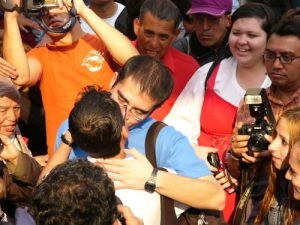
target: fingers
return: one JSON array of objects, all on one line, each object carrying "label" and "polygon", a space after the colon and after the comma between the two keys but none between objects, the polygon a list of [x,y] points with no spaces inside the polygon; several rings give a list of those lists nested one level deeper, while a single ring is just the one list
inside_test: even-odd
[{"label": "fingers", "polygon": [[207,164],[209,169],[213,172],[215,173],[218,172],[218,168],[211,166],[209,163]]},{"label": "fingers", "polygon": [[0,75],[4,76],[9,77],[12,79],[16,79],[18,77],[18,73],[16,67],[15,67],[2,58],[0,56]]},{"label": "fingers", "polygon": [[140,159],[145,158],[145,156],[137,150],[134,148],[130,148],[132,149],[124,149],[125,153],[131,156],[136,159]]},{"label": "fingers", "polygon": [[263,158],[258,158],[251,156],[247,155],[249,154],[243,153],[242,156],[242,158],[243,156],[242,161],[249,164],[251,163],[255,163],[263,160],[261,159]]},{"label": "fingers", "polygon": [[266,135],[268,134],[264,135],[264,137],[270,144],[273,140],[273,137],[270,135]]},{"label": "fingers", "polygon": [[131,210],[130,209],[130,208],[123,205],[118,205],[117,207],[119,212],[124,218],[126,222],[126,225],[142,225],[143,223],[141,219],[137,217],[135,217]]}]

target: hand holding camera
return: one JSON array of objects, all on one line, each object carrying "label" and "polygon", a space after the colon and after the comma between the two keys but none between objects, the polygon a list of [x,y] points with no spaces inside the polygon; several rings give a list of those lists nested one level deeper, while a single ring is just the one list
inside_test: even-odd
[{"label": "hand holding camera", "polygon": [[255,122],[252,124],[239,124],[238,128],[235,128],[232,138],[232,146],[233,154],[239,155],[243,156],[242,161],[249,163],[253,163],[262,159],[260,158],[270,154],[264,150],[268,150],[268,146],[270,142],[269,137],[272,133],[274,128],[275,123],[275,119],[269,102],[267,96],[265,89],[261,88],[257,88],[255,89],[248,89],[245,95],[245,102],[249,107],[251,117],[255,118]]}]

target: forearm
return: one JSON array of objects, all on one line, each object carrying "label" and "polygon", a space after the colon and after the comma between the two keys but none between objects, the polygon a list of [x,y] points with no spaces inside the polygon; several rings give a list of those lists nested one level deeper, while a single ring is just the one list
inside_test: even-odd
[{"label": "forearm", "polygon": [[38,183],[40,183],[42,179],[50,173],[52,169],[56,167],[58,165],[63,163],[67,161],[71,152],[71,147],[63,143],[62,142],[59,146],[59,147],[57,150],[50,159],[47,164],[42,171],[38,180]]},{"label": "forearm", "polygon": [[222,188],[212,176],[202,177],[204,178],[194,179],[190,178],[176,175],[162,171],[159,171],[157,177],[157,186],[156,191],[159,193],[175,200],[196,208],[206,209],[223,210],[225,206],[225,193]]},{"label": "forearm", "polygon": [[86,7],[83,11],[80,16],[84,19],[100,38],[116,63],[122,65],[131,57],[139,54],[135,47],[132,44],[129,39],[116,29],[108,24],[100,18],[90,9]]},{"label": "forearm", "polygon": [[6,60],[17,68],[18,76],[16,79],[12,80],[15,84],[20,85],[25,85],[29,82],[30,78],[30,73],[29,66],[26,54],[24,49],[20,32],[17,21],[17,16],[15,12],[11,13],[6,11],[4,14],[4,28],[5,26],[3,37],[3,55]]},{"label": "forearm", "polygon": [[30,156],[22,152],[19,152],[18,157],[17,155],[16,161],[7,161],[6,159],[7,164],[6,165],[8,169],[9,174],[10,174],[16,179],[33,186],[35,185],[42,170],[42,168],[36,160]]}]

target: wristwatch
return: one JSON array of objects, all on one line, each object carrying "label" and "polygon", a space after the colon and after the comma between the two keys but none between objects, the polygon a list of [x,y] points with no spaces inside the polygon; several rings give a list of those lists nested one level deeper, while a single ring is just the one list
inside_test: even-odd
[{"label": "wristwatch", "polygon": [[61,141],[65,144],[73,148],[74,147],[74,143],[69,141],[70,140],[67,140],[66,136],[65,138],[65,133],[63,133],[60,138],[61,138]]},{"label": "wristwatch", "polygon": [[158,169],[159,168],[154,168],[149,179],[145,184],[144,186],[144,190],[150,193],[151,193],[155,192],[156,186],[156,180]]}]

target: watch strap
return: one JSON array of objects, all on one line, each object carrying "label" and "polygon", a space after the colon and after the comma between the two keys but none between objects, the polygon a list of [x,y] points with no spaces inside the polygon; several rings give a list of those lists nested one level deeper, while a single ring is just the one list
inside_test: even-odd
[{"label": "watch strap", "polygon": [[61,141],[65,144],[73,148],[74,147],[74,143],[69,141],[69,140],[66,139],[65,134],[66,133],[63,133],[60,138],[61,138]]}]

